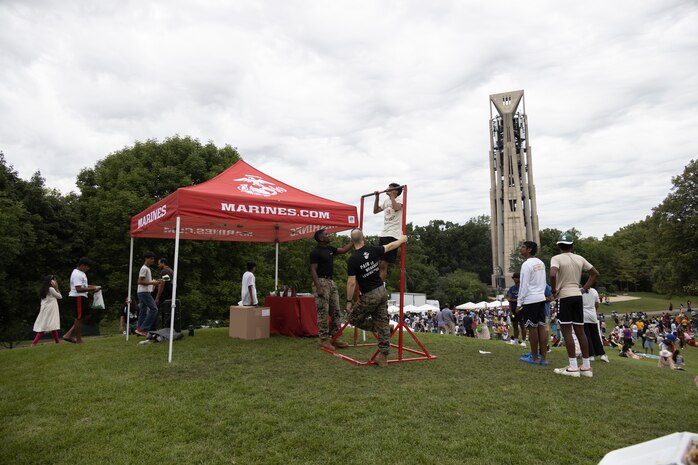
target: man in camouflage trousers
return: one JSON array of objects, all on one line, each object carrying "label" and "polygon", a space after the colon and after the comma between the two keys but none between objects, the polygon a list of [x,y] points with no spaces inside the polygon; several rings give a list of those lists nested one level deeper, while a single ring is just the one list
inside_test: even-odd
[{"label": "man in camouflage trousers", "polygon": [[313,235],[318,245],[310,252],[310,270],[313,283],[313,291],[316,301],[318,333],[320,341],[320,347],[329,349],[349,347],[347,343],[337,339],[334,343],[329,342],[339,330],[339,301],[337,287],[333,280],[333,262],[334,256],[348,252],[352,246],[351,242],[340,248],[336,248],[330,245],[330,238],[322,228]]},{"label": "man in camouflage trousers", "polygon": [[[390,329],[387,308],[388,295],[380,276],[379,261],[384,254],[398,248],[407,241],[407,236],[403,235],[397,240],[381,246],[366,246],[363,234],[360,229],[354,229],[351,234],[351,240],[355,250],[348,261],[347,300],[347,311],[349,315],[349,322],[356,327],[377,333],[379,340],[378,345],[379,353],[374,360],[379,367],[386,367],[388,363],[388,356],[390,349]],[[357,284],[360,292],[359,300],[354,307],[353,301]]]}]

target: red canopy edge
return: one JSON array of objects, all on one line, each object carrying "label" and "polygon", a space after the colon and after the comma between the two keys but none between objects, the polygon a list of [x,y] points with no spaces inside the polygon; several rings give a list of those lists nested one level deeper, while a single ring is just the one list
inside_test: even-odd
[{"label": "red canopy edge", "polygon": [[181,188],[131,218],[130,237],[175,239],[176,217],[180,216],[180,238],[186,240],[206,240],[260,242],[285,242],[310,237],[319,229],[325,229],[329,232],[336,232],[358,227],[358,217],[356,207],[326,199],[295,188],[271,177],[241,160],[210,180],[194,186]]}]

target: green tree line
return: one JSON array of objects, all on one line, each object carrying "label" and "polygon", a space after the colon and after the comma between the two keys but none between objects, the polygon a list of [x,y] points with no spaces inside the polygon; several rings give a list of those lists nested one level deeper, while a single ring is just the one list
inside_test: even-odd
[{"label": "green tree line", "polygon": [[[29,331],[39,308],[38,289],[41,277],[49,273],[57,276],[66,295],[69,276],[79,257],[88,256],[98,263],[89,273],[90,282],[104,286],[107,318],[117,318],[128,291],[130,217],[179,188],[207,181],[242,158],[232,146],[219,147],[187,137],[174,136],[163,141],[147,140],[107,155],[90,168],[83,169],[77,177],[78,192],[65,195],[48,187],[38,171],[28,180],[22,180],[0,151],[0,278],[0,340],[7,341]],[[692,161],[683,173],[673,179],[674,187],[666,200],[644,220],[622,228],[614,234],[600,239],[579,237],[577,247],[602,273],[603,284],[614,289],[655,290],[666,293],[682,293],[698,291],[698,273],[694,266],[698,245],[695,213],[698,173],[696,162]],[[406,291],[427,293],[428,297],[455,304],[485,299],[491,271],[490,222],[485,215],[460,224],[436,219],[423,226],[408,225],[409,241],[406,254]],[[248,259],[258,262],[257,285],[261,297],[274,290],[274,244],[237,242],[183,241],[180,245],[179,280],[178,289],[185,324],[225,318],[229,307],[240,299],[240,279]],[[279,283],[307,293],[311,289],[308,256],[315,243],[311,238],[280,245]],[[175,245],[170,240],[137,239],[134,251],[134,283],[143,252],[150,250],[172,262]],[[540,257],[549,263],[560,230],[542,229]],[[346,279],[346,255],[335,260],[335,277],[341,289]],[[399,265],[391,266],[387,284],[392,291],[399,290]],[[342,235],[333,237],[333,245],[341,246],[349,239]],[[70,317],[63,304],[63,327],[67,327]],[[377,238],[369,236],[369,242],[377,243]]]}]

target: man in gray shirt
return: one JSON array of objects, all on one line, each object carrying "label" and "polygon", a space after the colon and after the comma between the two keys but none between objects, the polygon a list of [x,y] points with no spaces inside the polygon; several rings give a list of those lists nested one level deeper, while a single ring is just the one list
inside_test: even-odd
[{"label": "man in gray shirt", "polygon": [[441,328],[442,326],[445,334],[449,334],[455,335],[455,317],[453,313],[450,309],[448,304],[444,307],[439,314],[439,332],[441,332]]}]

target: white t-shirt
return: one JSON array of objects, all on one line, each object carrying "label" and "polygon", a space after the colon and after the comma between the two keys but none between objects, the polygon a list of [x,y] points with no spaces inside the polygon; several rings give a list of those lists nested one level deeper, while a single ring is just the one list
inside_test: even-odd
[{"label": "white t-shirt", "polygon": [[584,323],[598,323],[598,320],[595,303],[600,302],[599,294],[594,288],[590,288],[587,293],[582,294],[583,305],[584,319]]},{"label": "white t-shirt", "polygon": [[[139,278],[145,278],[145,280],[149,282],[152,281],[152,273],[149,267],[144,264],[141,268],[139,272]],[[153,289],[153,285],[143,285],[139,284],[137,288],[137,293],[152,293]]]},{"label": "white t-shirt", "polygon": [[[257,295],[257,291],[255,285],[255,277],[253,273],[248,271],[243,274],[242,283],[242,290],[241,295],[242,299],[242,305],[248,305],[246,306],[254,305],[258,305]],[[252,295],[250,295],[249,286],[252,286]]]},{"label": "white t-shirt", "polygon": [[580,289],[580,283],[582,272],[590,270],[593,266],[585,259],[582,256],[569,252],[556,255],[551,258],[551,268],[558,268],[558,272],[556,278],[556,283],[559,299],[582,295]]},{"label": "white t-shirt", "polygon": [[[402,234],[402,208],[399,210],[394,210],[392,207],[392,202],[390,198],[388,198],[382,204],[384,216],[384,228],[379,237],[392,237],[396,239],[400,238]],[[401,196],[398,196],[395,201],[402,207],[402,200]]]},{"label": "white t-shirt", "polygon": [[72,271],[70,279],[70,286],[69,297],[79,297],[77,296],[85,297],[89,296],[87,292],[82,292],[80,293],[76,291],[76,287],[80,287],[84,288],[88,286],[88,282],[86,274],[82,271],[76,268]]},{"label": "white t-shirt", "polygon": [[539,259],[535,257],[530,257],[521,265],[520,276],[520,280],[518,297],[517,301],[519,306],[545,301],[546,273],[544,263]]}]

